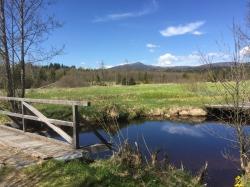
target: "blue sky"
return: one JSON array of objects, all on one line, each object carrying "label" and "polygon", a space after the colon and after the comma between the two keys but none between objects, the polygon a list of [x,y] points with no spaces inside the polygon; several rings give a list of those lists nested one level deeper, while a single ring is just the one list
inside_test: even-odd
[{"label": "blue sky", "polygon": [[231,30],[233,20],[237,23],[244,25],[247,12],[247,0],[60,0],[48,10],[49,14],[54,14],[58,20],[64,23],[63,27],[53,32],[49,40],[45,45],[59,47],[65,44],[64,54],[55,58],[54,62],[62,63],[67,65],[71,65],[95,68],[100,66],[102,60],[106,66],[111,66],[122,64],[127,60],[130,63],[138,61],[149,64],[165,66],[188,65],[199,65],[199,56],[197,51],[201,51],[217,58],[219,47],[216,41],[221,41],[230,45],[232,44],[232,34]]}]

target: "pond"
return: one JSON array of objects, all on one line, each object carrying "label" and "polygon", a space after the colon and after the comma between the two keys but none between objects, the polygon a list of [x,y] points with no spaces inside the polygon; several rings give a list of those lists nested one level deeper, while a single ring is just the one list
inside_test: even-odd
[{"label": "pond", "polygon": [[[212,122],[192,123],[186,122],[164,121],[142,121],[140,122],[132,122],[132,123],[120,126],[120,131],[112,130],[112,136],[117,144],[122,139],[128,139],[132,142],[137,142],[140,146],[145,154],[146,156],[147,154],[145,143],[151,151],[160,150],[161,156],[168,154],[171,163],[177,167],[180,167],[183,163],[184,168],[195,174],[204,165],[205,161],[208,161],[208,174],[207,178],[208,186],[217,187],[215,186],[224,187],[233,186],[234,178],[239,172],[237,166],[238,164],[229,159],[225,159],[222,153],[229,152],[231,156],[238,158],[238,153],[236,148],[233,148],[233,144],[225,138],[232,139],[233,137],[233,129],[224,124],[217,122]],[[86,145],[100,142],[99,141],[92,132],[81,132],[80,137],[80,145]],[[103,158],[110,155],[110,153],[103,153],[98,155],[98,157]],[[107,138],[110,138],[104,132],[100,132]]]}]

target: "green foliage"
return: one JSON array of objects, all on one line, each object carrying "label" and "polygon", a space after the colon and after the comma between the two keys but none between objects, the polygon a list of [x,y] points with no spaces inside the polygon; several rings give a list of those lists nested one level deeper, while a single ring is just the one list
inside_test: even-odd
[{"label": "green foliage", "polygon": [[128,83],[127,84],[127,79],[124,77],[122,80],[122,85],[127,85]]},{"label": "green foliage", "polygon": [[[61,186],[75,187],[80,186],[124,186],[167,186],[171,187],[178,186],[200,186],[193,182],[193,177],[187,173],[178,169],[170,168],[164,172],[149,169],[145,170],[140,170],[140,177],[136,177],[130,174],[126,165],[118,164],[114,159],[109,159],[107,160],[103,160],[97,161],[91,164],[87,164],[79,161],[73,161],[65,163],[66,162],[51,160],[39,165],[32,166],[22,170],[22,181],[28,181],[32,184],[30,185],[47,187],[48,186],[52,187]],[[29,181],[32,176],[33,181]]]},{"label": "green foliage", "polygon": [[118,72],[116,80],[116,84],[121,84],[122,80],[121,74],[119,73]]},{"label": "green foliage", "polygon": [[6,124],[4,123],[9,122],[9,119],[4,115],[0,115],[0,125],[2,124]]},{"label": "green foliage", "polygon": [[128,85],[136,85],[136,83],[133,77],[132,76],[129,80]]},{"label": "green foliage", "polygon": [[14,168],[5,166],[1,166],[3,167],[0,167],[0,181],[1,181],[10,173],[14,171]]},{"label": "green foliage", "polygon": [[149,79],[147,71],[146,73],[145,71],[144,76],[143,83],[148,84],[149,83]]}]

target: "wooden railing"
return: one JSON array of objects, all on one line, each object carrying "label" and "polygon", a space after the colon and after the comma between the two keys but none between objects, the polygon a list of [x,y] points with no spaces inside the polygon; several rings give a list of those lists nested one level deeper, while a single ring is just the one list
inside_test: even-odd
[{"label": "wooden railing", "polygon": [[[36,99],[23,98],[5,97],[0,97],[0,100],[5,101],[16,102],[20,102],[21,104],[21,113],[12,112],[3,110],[0,110],[0,114],[6,115],[13,118],[18,118],[22,119],[22,126],[24,133],[26,130],[26,120],[31,120],[41,122],[45,124],[49,127],[75,148],[79,148],[79,132],[80,122],[79,107],[86,107],[90,105],[90,103],[86,101],[78,101],[62,100],[58,100]],[[49,104],[62,105],[71,106],[72,110],[73,122],[60,120],[56,119],[52,119],[48,118],[44,115],[37,109],[29,103]],[[72,128],[73,132],[73,136],[72,137],[62,130],[59,126],[67,126]],[[27,110],[28,110],[34,115],[29,115],[27,114]]]}]

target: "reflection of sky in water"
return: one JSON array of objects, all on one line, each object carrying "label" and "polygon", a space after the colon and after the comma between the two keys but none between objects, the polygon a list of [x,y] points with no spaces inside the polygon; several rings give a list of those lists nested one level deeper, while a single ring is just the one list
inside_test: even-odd
[{"label": "reflection of sky in water", "polygon": [[[143,136],[150,151],[160,149],[162,157],[166,152],[169,157],[172,164],[178,167],[183,164],[185,168],[195,173],[203,166],[205,161],[208,161],[208,186],[216,186],[225,187],[232,186],[235,176],[239,174],[236,165],[229,160],[226,160],[222,155],[222,151],[226,149],[232,153],[232,157],[238,158],[238,150],[232,147],[232,143],[225,139],[235,140],[235,136],[234,129],[221,123],[215,122],[205,122],[197,124],[186,122],[162,121],[145,121],[143,122],[136,122],[132,123],[127,126],[125,125],[120,128],[121,132],[114,135],[114,142],[119,143],[119,135],[122,135],[125,139],[127,138],[133,143],[136,141],[147,157],[147,151],[145,147],[145,143],[142,138]],[[101,142],[92,132],[82,132],[80,135],[80,144],[84,146]],[[104,158],[112,154],[109,152],[101,154],[97,154],[99,158]],[[106,139],[110,138],[105,132],[99,129],[99,131]],[[246,132],[250,133],[250,128],[246,127]]]},{"label": "reflection of sky in water", "polygon": [[205,136],[203,134],[198,127],[195,127],[191,128],[186,126],[174,125],[164,125],[162,128],[163,131],[165,131],[170,134],[182,135],[186,135],[196,137],[201,137]]}]

